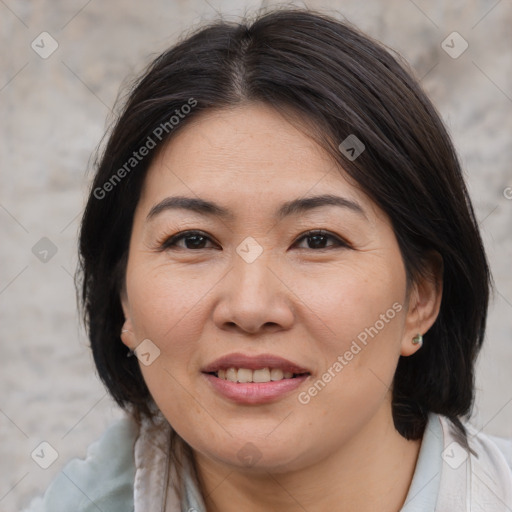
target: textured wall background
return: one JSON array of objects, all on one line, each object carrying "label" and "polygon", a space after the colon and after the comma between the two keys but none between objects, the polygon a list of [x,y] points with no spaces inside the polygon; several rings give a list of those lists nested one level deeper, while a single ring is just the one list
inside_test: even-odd
[{"label": "textured wall background", "polygon": [[[1,111],[0,220],[2,239],[0,258],[1,391],[0,406],[0,511],[18,511],[34,495],[40,493],[71,456],[84,456],[87,447],[120,413],[98,381],[76,311],[73,275],[76,263],[76,232],[90,178],[85,173],[90,157],[102,135],[121,82],[144,67],[150,58],[174,42],[181,32],[221,13],[230,20],[259,7],[260,2],[160,0],[130,1],[67,0],[42,1],[0,0],[0,99]],[[496,295],[490,311],[487,343],[478,363],[478,392],[473,422],[487,433],[512,437],[512,191],[512,3],[506,0],[429,1],[413,0],[330,1],[308,1],[307,6],[324,10],[350,21],[405,56],[437,106],[450,131],[462,159],[496,282]],[[59,452],[56,461],[44,471],[29,456],[42,441],[47,441]],[[442,43],[454,30],[462,36],[450,36],[442,48]],[[465,47],[465,40],[469,47],[457,58],[452,58]],[[58,48],[47,57],[54,43]]]}]

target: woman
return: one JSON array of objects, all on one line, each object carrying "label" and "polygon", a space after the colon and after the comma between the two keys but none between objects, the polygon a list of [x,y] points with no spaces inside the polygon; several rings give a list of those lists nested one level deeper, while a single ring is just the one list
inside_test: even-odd
[{"label": "woman", "polygon": [[486,436],[467,423],[474,398],[474,363],[484,338],[490,281],[486,257],[456,154],[436,111],[412,77],[382,46],[345,24],[310,10],[280,10],[263,15],[250,24],[216,23],[203,28],[158,57],[135,84],[101,156],[82,223],[80,245],[83,306],[96,366],[111,395],[128,414],[91,447],[87,460],[70,462],[32,510],[236,511],[421,511],[512,510],[512,441]]}]

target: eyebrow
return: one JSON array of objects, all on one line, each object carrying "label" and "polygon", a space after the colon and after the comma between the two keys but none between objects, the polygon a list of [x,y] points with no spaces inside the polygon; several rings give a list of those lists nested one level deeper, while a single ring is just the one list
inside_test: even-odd
[{"label": "eyebrow", "polygon": [[[183,209],[207,216],[219,217],[225,219],[233,219],[235,215],[231,211],[213,202],[199,198],[180,196],[172,196],[164,199],[160,202],[152,207],[145,220],[149,221],[164,211],[178,209]],[[295,215],[318,208],[328,206],[335,206],[348,209],[367,219],[365,212],[361,206],[356,202],[339,196],[328,194],[302,198],[283,203],[278,209],[275,215],[277,219],[281,220],[288,216]]]}]

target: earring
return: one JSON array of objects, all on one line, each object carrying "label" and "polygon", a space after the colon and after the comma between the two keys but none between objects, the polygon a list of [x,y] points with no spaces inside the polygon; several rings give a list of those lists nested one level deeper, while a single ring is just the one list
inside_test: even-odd
[{"label": "earring", "polygon": [[423,336],[419,333],[412,339],[412,343],[416,345],[420,345],[421,348],[423,341]]}]

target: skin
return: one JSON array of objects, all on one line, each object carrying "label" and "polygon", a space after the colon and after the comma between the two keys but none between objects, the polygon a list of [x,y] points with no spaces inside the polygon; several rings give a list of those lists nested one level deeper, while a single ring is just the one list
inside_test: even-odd
[{"label": "skin", "polygon": [[[345,174],[309,137],[268,106],[247,103],[235,108],[206,112],[179,131],[151,163],[135,213],[122,304],[126,320],[122,340],[131,350],[147,338],[160,349],[160,355],[148,366],[139,363],[148,388],[165,417],[182,438],[192,447],[208,512],[261,511],[398,511],[404,502],[414,472],[421,441],[407,441],[394,429],[391,407],[391,387],[399,356],[408,357],[420,348],[411,339],[429,329],[438,315],[442,291],[439,264],[432,258],[431,271],[435,278],[420,280],[407,289],[404,264],[390,221],[379,207],[345,178]],[[215,393],[200,370],[219,356],[234,352],[277,354],[308,368],[312,375],[299,389],[270,404],[239,405]],[[331,381],[305,405],[297,399],[349,349],[353,340],[396,303],[403,307]],[[284,201],[326,193],[338,195],[359,203],[365,215],[337,206],[324,206],[277,221],[273,213]],[[173,194],[208,199],[234,212],[231,219],[209,217],[186,210],[166,210],[147,221],[150,208]],[[162,252],[159,242],[189,228],[202,231],[207,238],[200,244],[193,239],[182,239]],[[264,250],[256,260],[248,264],[235,250],[250,235]],[[250,441],[261,458],[248,468],[237,454]],[[323,228],[333,236],[320,239],[320,249],[304,232]],[[337,237],[349,244],[340,246]]]}]

